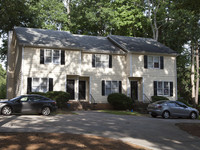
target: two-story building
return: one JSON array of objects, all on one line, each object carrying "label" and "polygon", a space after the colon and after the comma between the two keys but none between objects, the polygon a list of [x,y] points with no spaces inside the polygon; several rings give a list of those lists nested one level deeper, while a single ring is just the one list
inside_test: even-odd
[{"label": "two-story building", "polygon": [[107,96],[111,93],[123,93],[137,101],[145,101],[155,95],[161,96],[165,96],[172,100],[177,100],[177,94],[176,52],[156,41],[152,39],[110,35],[106,37],[81,35],[71,34],[70,32],[39,29],[15,27],[13,31],[9,33],[8,50],[7,84],[7,98],[12,98],[16,96],[26,94],[32,92],[63,91],[70,93],[71,99],[75,101],[81,100],[90,102],[94,98],[96,103],[101,104],[107,103]]}]

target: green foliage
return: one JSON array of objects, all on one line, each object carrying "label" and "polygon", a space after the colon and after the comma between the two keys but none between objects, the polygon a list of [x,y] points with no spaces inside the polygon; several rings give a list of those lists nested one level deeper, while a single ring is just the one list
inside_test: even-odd
[{"label": "green foliage", "polygon": [[133,102],[131,98],[126,96],[125,94],[117,93],[112,93],[114,94],[110,94],[107,99],[107,101],[115,108],[113,109],[120,110],[132,109],[133,105]]},{"label": "green foliage", "polygon": [[1,63],[0,66],[0,99],[5,99],[6,97],[6,72],[2,67]]},{"label": "green foliage", "polygon": [[69,93],[61,91],[50,91],[46,93],[38,92],[33,92],[29,94],[36,94],[44,96],[56,101],[58,108],[62,108],[60,109],[66,108],[66,104],[68,101],[70,97]]},{"label": "green foliage", "polygon": [[170,100],[166,97],[160,96],[153,96],[151,97],[152,101],[153,102],[154,102],[162,100]]}]

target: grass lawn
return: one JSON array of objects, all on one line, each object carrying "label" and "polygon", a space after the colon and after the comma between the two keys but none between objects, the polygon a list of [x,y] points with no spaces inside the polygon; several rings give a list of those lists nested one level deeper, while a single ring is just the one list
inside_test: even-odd
[{"label": "grass lawn", "polygon": [[138,112],[134,111],[133,112],[129,111],[125,111],[113,110],[99,110],[99,112],[103,112],[111,114],[120,115],[130,115],[139,116],[143,116],[146,114],[142,114]]}]

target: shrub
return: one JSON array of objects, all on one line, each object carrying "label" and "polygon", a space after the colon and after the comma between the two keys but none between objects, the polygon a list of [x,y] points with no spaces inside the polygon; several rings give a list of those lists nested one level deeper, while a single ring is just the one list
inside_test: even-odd
[{"label": "shrub", "polygon": [[132,109],[133,105],[133,102],[131,98],[126,96],[126,95],[119,93],[112,93],[114,94],[110,94],[107,99],[108,102],[112,105],[114,109],[119,110],[121,110]]},{"label": "shrub", "polygon": [[197,108],[200,113],[200,105],[198,105]]},{"label": "shrub", "polygon": [[66,92],[60,91],[50,91],[46,93],[38,92],[33,92],[30,94],[36,94],[44,96],[56,101],[58,108],[62,108],[61,109],[66,107],[66,103],[67,103],[70,97],[70,94]]},{"label": "shrub", "polygon": [[153,102],[154,102],[162,100],[170,100],[166,97],[160,96],[153,96],[151,97],[152,101]]}]

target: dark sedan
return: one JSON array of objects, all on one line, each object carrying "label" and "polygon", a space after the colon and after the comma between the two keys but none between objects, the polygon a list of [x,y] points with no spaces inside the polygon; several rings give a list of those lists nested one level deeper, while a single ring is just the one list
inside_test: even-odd
[{"label": "dark sedan", "polygon": [[56,110],[57,106],[55,101],[50,99],[43,96],[37,95],[21,95],[23,96],[16,97],[7,101],[0,101],[0,111],[2,115],[10,115],[13,113],[41,113],[41,114],[46,116],[50,114],[51,112]]}]

